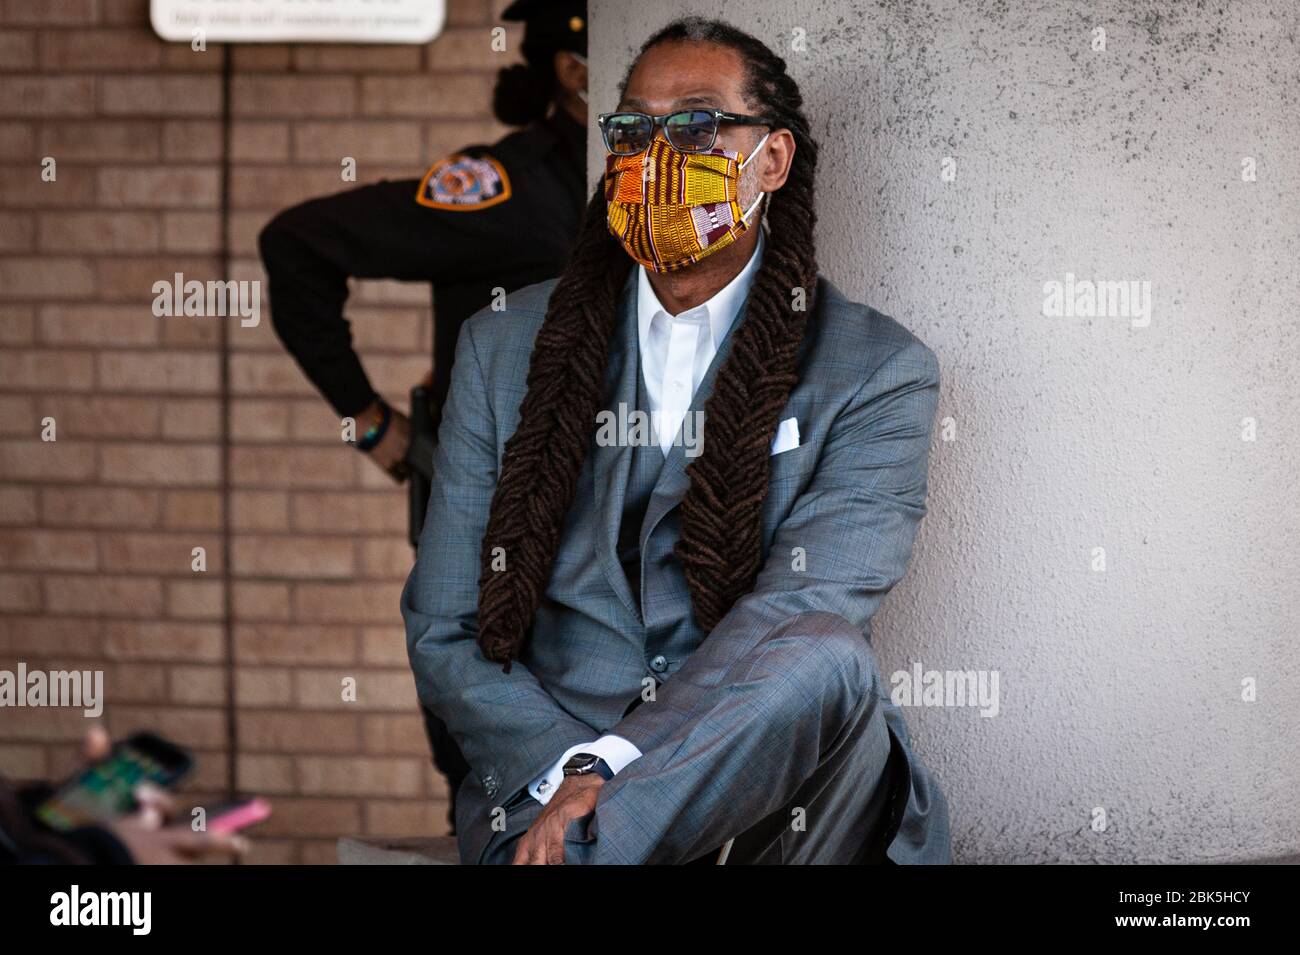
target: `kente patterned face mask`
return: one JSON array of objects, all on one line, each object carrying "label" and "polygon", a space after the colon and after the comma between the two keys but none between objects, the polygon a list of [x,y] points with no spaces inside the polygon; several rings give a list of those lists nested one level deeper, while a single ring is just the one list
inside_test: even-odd
[{"label": "kente patterned face mask", "polygon": [[[656,137],[645,151],[631,156],[607,155],[605,187],[608,228],[636,262],[658,273],[680,270],[733,243],[749,226],[749,219],[763,198],[763,193],[743,213],[738,202],[740,175],[748,160],[743,154],[717,148],[692,154],[675,149],[663,137]],[[768,138],[766,134],[748,158],[752,157]]]}]

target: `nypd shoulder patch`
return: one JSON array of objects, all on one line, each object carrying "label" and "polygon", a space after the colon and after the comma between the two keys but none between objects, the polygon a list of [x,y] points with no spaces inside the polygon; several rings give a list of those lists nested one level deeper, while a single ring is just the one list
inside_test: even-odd
[{"label": "nypd shoulder patch", "polygon": [[458,152],[433,164],[424,175],[417,194],[417,203],[432,208],[454,211],[477,211],[496,205],[510,198],[511,190],[509,179],[502,165],[490,155],[475,156]]}]

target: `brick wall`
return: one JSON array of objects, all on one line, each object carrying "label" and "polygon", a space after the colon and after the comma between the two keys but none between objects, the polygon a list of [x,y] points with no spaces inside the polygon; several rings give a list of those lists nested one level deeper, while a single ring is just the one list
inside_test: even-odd
[{"label": "brick wall", "polygon": [[[358,182],[417,175],[427,162],[460,145],[501,135],[488,113],[498,55],[489,51],[489,30],[504,1],[451,0],[445,34],[427,47],[245,45],[232,49],[229,217],[221,214],[221,49],[162,43],[149,29],[146,0],[0,0],[0,669],[104,669],[107,725],[114,735],[152,726],[195,750],[201,763],[190,789],[199,800],[220,796],[229,772],[227,633],[233,638],[238,787],[272,797],[276,816],[260,830],[254,862],[330,862],[339,834],[413,835],[445,831],[446,792],[429,765],[396,602],[412,557],[405,539],[405,493],[340,441],[339,423],[279,347],[266,314],[254,330],[233,319],[154,317],[152,284],[182,271],[187,278],[219,278],[223,229],[234,279],[260,279],[255,234],[276,210],[301,199],[342,189],[340,159],[355,156]],[[371,377],[396,406],[427,369],[431,334],[427,286],[372,282],[355,284],[350,316]],[[0,773],[20,778],[57,776],[69,770],[88,722],[77,710],[0,709]],[[228,376],[222,376],[221,321],[228,322]],[[343,678],[356,678],[357,702],[341,702]],[[42,157],[56,159],[57,180],[41,181]],[[206,548],[206,572],[190,569],[194,547]],[[41,421],[55,419],[56,441],[41,440]]]}]

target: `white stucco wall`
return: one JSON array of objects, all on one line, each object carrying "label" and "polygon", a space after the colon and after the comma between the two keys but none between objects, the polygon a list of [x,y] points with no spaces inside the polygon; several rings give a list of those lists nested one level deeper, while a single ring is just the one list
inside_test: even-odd
[{"label": "white stucco wall", "polygon": [[[1300,165],[1300,6],[1292,2],[837,2],[833,0],[592,0],[592,109],[610,110],[630,55],[655,28],[685,12],[725,18],[762,38],[788,59],[821,144],[818,243],[822,271],[848,293],[897,318],[938,352],[944,374],[939,419],[951,419],[955,440],[935,434],[929,506],[910,573],[877,617],[875,644],[886,676],[919,660],[928,668],[999,672],[1000,715],[984,719],[973,709],[907,709],[915,745],[940,778],[952,804],[956,858],[968,862],[1241,860],[1300,852]],[[1066,278],[1150,281],[1152,319],[1044,317],[1044,284]],[[1243,679],[1257,680],[1258,700],[1242,701]],[[1256,182],[1242,181],[1243,157],[1255,159]],[[942,181],[944,157],[956,159],[956,181]],[[1106,29],[1106,51],[1092,50],[1094,27]],[[1106,810],[1105,831],[1091,828],[1095,806]],[[1242,440],[1245,418],[1256,421],[1256,441]],[[1096,547],[1105,548],[1105,572],[1092,568]],[[601,153],[593,136],[591,174],[598,175]],[[806,50],[791,49],[796,29],[806,34]]]}]

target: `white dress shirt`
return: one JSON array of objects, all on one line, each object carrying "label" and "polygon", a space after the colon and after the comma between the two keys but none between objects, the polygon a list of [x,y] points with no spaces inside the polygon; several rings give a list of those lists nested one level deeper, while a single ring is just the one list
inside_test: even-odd
[{"label": "white dress shirt", "polygon": [[[761,262],[764,240],[761,231],[755,251],[743,269],[723,288],[704,303],[677,315],[669,315],[651,286],[646,268],[640,269],[637,299],[640,365],[658,441],[665,456],[669,454],[697,390],[719,348],[733,324],[753,282]],[[615,775],[642,754],[634,744],[616,735],[608,734],[592,742],[571,747],[527,788],[531,795],[545,805],[563,780],[563,765],[576,753],[588,753],[602,758]]]}]

